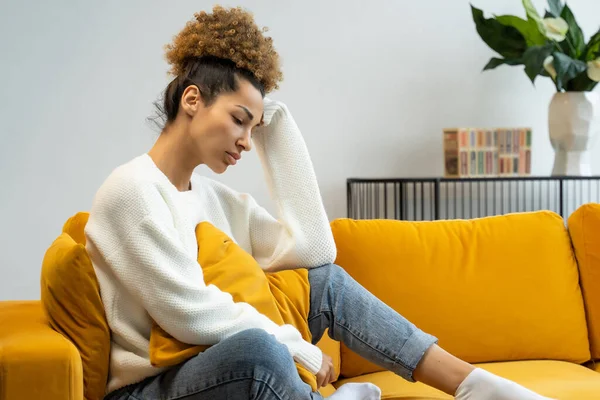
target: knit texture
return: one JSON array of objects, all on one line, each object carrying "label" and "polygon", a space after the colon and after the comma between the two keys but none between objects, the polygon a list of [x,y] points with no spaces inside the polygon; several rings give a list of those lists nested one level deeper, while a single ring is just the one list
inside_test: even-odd
[{"label": "knit texture", "polygon": [[334,262],[336,255],[335,245],[306,146],[297,126],[285,105],[265,99],[265,125],[257,131],[254,139],[270,190],[279,214],[279,219],[274,218],[249,195],[239,193],[216,181],[193,174],[190,191],[180,193],[146,153],[114,170],[96,193],[86,228],[87,248],[97,276],[108,322],[112,332],[110,370],[107,393],[163,371],[151,366],[149,358],[149,341],[152,319],[175,338],[189,344],[212,345],[245,329],[260,328],[272,334],[289,349],[291,356],[314,374],[321,368],[322,354],[319,348],[303,340],[298,330],[290,325],[279,326],[248,304],[234,301],[231,295],[221,291],[213,285],[205,285],[201,268],[197,261],[198,251],[194,228],[201,222],[208,222],[221,230],[257,260],[263,269],[270,271],[297,268],[310,268]]}]

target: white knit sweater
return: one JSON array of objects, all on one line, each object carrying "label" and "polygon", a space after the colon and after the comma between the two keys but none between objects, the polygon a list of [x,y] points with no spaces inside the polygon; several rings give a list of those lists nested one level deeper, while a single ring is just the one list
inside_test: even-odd
[{"label": "white knit sweater", "polygon": [[335,245],[308,152],[299,130],[285,105],[265,99],[265,126],[257,130],[254,140],[280,220],[274,218],[248,195],[238,193],[215,181],[193,174],[191,191],[180,192],[158,168],[146,153],[114,170],[96,194],[86,228],[87,248],[97,275],[108,322],[112,332],[110,374],[107,393],[157,374],[163,370],[152,367],[149,360],[149,339],[152,319],[174,337],[185,343],[211,345],[245,329],[260,328],[272,334],[287,347],[294,358],[314,374],[321,368],[322,354],[317,347],[303,340],[298,330],[290,325],[278,326],[247,303],[235,303],[230,295],[211,285],[205,285],[201,268],[197,261],[198,252],[194,229],[199,222],[207,221],[225,233],[254,257],[265,270],[272,271],[297,267],[309,268],[333,262],[336,256]]}]

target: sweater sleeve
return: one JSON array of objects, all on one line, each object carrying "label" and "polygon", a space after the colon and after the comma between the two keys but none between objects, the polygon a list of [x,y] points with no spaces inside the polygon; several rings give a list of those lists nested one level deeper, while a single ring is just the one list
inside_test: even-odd
[{"label": "sweater sleeve", "polygon": [[336,248],[328,218],[325,211],[314,170],[306,145],[300,131],[286,105],[280,102],[265,99],[264,125],[257,128],[253,136],[253,141],[260,159],[268,186],[279,216],[278,220],[269,214],[266,210],[255,203],[251,205],[249,222],[252,251],[254,257],[265,270],[274,271],[285,269],[316,267],[334,262],[336,257]]},{"label": "sweater sleeve", "polygon": [[[89,243],[90,255],[110,272],[143,306],[151,317],[166,331],[183,343],[212,345],[241,331],[252,328],[262,329],[275,336],[277,340],[286,346],[294,358],[315,375],[321,368],[322,354],[319,348],[303,340],[298,330],[290,325],[279,326],[247,303],[235,302],[230,294],[222,291],[215,286],[205,284],[200,264],[185,249],[174,226],[166,205],[160,205],[160,193],[157,198],[150,200],[152,207],[145,207],[151,211],[136,223],[132,225],[130,208],[140,201],[129,195],[127,199],[107,199],[112,205],[93,208],[86,232]],[[139,197],[148,201],[146,194]]]}]

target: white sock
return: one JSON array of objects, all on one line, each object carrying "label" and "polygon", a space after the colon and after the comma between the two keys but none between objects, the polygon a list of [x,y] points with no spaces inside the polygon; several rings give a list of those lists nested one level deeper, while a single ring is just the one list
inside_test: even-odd
[{"label": "white sock", "polygon": [[502,378],[480,368],[475,368],[460,385],[457,390],[455,397],[456,400],[549,400],[549,399],[506,379]]},{"label": "white sock", "polygon": [[329,400],[381,400],[381,391],[378,387],[373,384],[369,383],[346,383],[339,388],[334,394],[326,398]]}]

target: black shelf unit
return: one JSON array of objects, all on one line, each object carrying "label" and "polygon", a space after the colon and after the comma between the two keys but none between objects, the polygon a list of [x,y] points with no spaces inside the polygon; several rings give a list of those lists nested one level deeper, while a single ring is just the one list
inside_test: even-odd
[{"label": "black shelf unit", "polygon": [[467,219],[518,212],[542,210],[554,211],[566,219],[579,205],[591,202],[600,202],[600,176],[519,176],[513,177],[458,178],[351,178],[347,179],[347,217],[354,219],[388,219],[411,220]]}]

